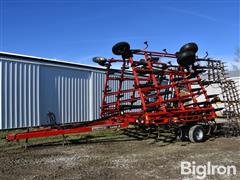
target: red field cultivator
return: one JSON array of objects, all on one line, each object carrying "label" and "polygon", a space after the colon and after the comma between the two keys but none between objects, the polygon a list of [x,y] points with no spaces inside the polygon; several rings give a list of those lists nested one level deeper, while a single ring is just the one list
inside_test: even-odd
[{"label": "red field cultivator", "polygon": [[[195,43],[189,43],[183,46],[180,51],[174,54],[167,53],[167,51],[159,52],[154,52],[146,50],[131,49],[129,44],[125,42],[120,42],[113,46],[112,52],[122,58],[117,59],[107,59],[100,57],[93,58],[93,61],[106,68],[106,77],[102,99],[101,114],[101,119],[82,124],[65,126],[60,126],[39,131],[31,131],[26,133],[10,134],[7,137],[8,140],[56,135],[83,132],[87,132],[101,129],[125,127],[131,124],[135,125],[138,129],[148,133],[166,131],[172,133],[175,137],[179,136],[183,140],[188,139],[193,142],[200,142],[205,140],[206,135],[211,133],[216,129],[216,125],[215,121],[216,115],[215,111],[222,110],[222,108],[214,109],[212,104],[217,102],[217,94],[208,95],[204,86],[207,83],[199,76],[206,71],[196,62],[198,59],[196,55],[198,48]],[[173,65],[171,62],[165,63],[161,59],[177,59],[178,65]],[[199,96],[205,97],[201,101],[197,100]],[[113,68],[121,66],[119,69]]]},{"label": "red field cultivator", "polygon": [[[213,99],[218,95],[208,95],[204,87],[200,74],[204,72],[200,66],[195,65],[197,46],[195,43],[190,43],[182,47],[179,53],[175,54],[170,54],[166,52],[153,52],[145,50],[131,50],[129,44],[125,42],[117,43],[113,48],[114,55],[121,55],[123,59],[106,59],[98,57],[93,60],[101,65],[106,67],[106,79],[104,92],[102,102],[101,116],[117,120],[122,119],[128,122],[132,122],[146,130],[153,129],[172,129],[176,135],[180,135],[182,140],[188,137],[191,141],[195,142],[204,140],[206,129],[210,132],[211,127],[215,124],[214,120],[216,116],[215,111],[221,109],[214,109],[212,105]],[[179,65],[174,65],[160,61],[163,58],[176,58]],[[112,70],[111,67],[118,63],[122,64],[120,70]],[[204,95],[204,101],[199,102],[197,99],[200,95]],[[115,81],[118,87],[111,87],[111,81]],[[133,84],[123,90],[124,84]],[[134,56],[140,56],[140,59],[135,59]]]}]

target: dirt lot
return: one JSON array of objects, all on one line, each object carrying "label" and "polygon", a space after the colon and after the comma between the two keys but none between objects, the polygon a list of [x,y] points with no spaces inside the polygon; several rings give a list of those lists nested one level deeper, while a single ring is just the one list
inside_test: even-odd
[{"label": "dirt lot", "polygon": [[69,137],[68,144],[62,145],[60,139],[50,139],[51,143],[45,140],[41,141],[36,141],[30,142],[31,146],[26,150],[15,143],[7,143],[2,140],[0,154],[0,179],[4,180],[13,179],[105,179],[128,179],[126,180],[136,179],[196,179],[196,176],[180,176],[180,161],[195,161],[196,165],[205,164],[210,160],[212,164],[219,165],[235,165],[237,169],[237,175],[231,176],[222,175],[209,176],[205,179],[240,179],[240,137],[230,138],[213,138],[204,143],[199,143],[195,144],[187,142],[182,142],[178,141],[170,143],[160,141],[156,143],[154,139],[140,140],[130,137],[124,135],[120,132],[113,132],[113,135],[104,137],[100,135],[94,138],[90,136],[79,139],[79,137]]}]

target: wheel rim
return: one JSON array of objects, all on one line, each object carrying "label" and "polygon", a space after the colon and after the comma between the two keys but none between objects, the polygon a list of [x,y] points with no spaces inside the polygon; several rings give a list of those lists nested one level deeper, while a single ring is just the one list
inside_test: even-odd
[{"label": "wheel rim", "polygon": [[200,129],[196,129],[195,134],[196,139],[198,140],[202,140],[204,135],[203,131]]}]

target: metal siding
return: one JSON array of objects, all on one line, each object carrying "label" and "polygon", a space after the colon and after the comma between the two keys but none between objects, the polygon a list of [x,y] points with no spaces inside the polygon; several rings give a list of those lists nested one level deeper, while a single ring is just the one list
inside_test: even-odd
[{"label": "metal siding", "polygon": [[74,69],[67,68],[65,69],[58,67],[45,66],[41,68],[40,77],[40,85],[41,83],[40,92],[41,101],[40,106],[40,114],[42,122],[41,126],[45,124],[50,124],[47,114],[49,112],[53,112],[56,117],[56,123],[61,124],[77,122],[89,121],[89,114],[91,113],[89,107],[90,92],[89,83],[91,75],[91,72],[81,71]]},{"label": "metal siding", "polygon": [[0,121],[0,129],[4,129],[19,128],[25,127],[38,126],[39,122],[38,116],[39,110],[35,108],[38,102],[39,104],[37,96],[36,88],[38,81],[39,76],[36,72],[39,67],[40,66],[32,64],[28,64],[21,62],[16,62],[6,61],[0,60],[1,63],[0,68],[0,91],[1,95],[0,102],[1,116]]},{"label": "metal siding", "polygon": [[97,72],[93,72],[92,75],[92,107],[92,117],[93,119],[97,119],[100,118],[100,113],[101,109],[100,109],[102,101],[102,94],[104,89],[105,77],[105,73]]}]

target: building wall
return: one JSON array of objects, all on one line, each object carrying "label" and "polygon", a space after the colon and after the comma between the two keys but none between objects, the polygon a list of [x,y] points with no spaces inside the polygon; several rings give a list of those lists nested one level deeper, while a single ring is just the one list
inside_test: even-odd
[{"label": "building wall", "polygon": [[0,60],[0,91],[1,97],[0,102],[0,129],[15,128],[19,127],[36,126],[40,124],[39,109],[40,111],[39,102],[39,73],[40,67],[39,65],[31,64],[20,62],[8,61],[4,61]]},{"label": "building wall", "polygon": [[41,123],[46,124],[50,124],[47,114],[49,112],[54,112],[56,117],[57,123],[66,123],[79,122],[91,120],[90,117],[90,113],[92,113],[90,110],[91,91],[90,87],[91,77],[92,72],[88,71],[81,71],[76,69],[72,69],[60,67],[45,66],[41,66],[40,71],[40,83],[39,96],[41,97],[40,104],[40,115]]},{"label": "building wall", "polygon": [[[105,74],[103,70],[98,70],[88,67],[79,67],[68,65],[60,65],[53,62],[48,62],[31,60],[27,60],[22,57],[18,58],[12,57],[6,57],[0,54],[0,129],[7,129],[31,127],[51,124],[47,114],[52,111],[56,117],[56,123],[60,124],[89,121],[99,118],[102,94],[105,78]],[[125,83],[123,89],[132,85],[131,83]],[[117,89],[117,83],[112,83],[113,89]]]}]

